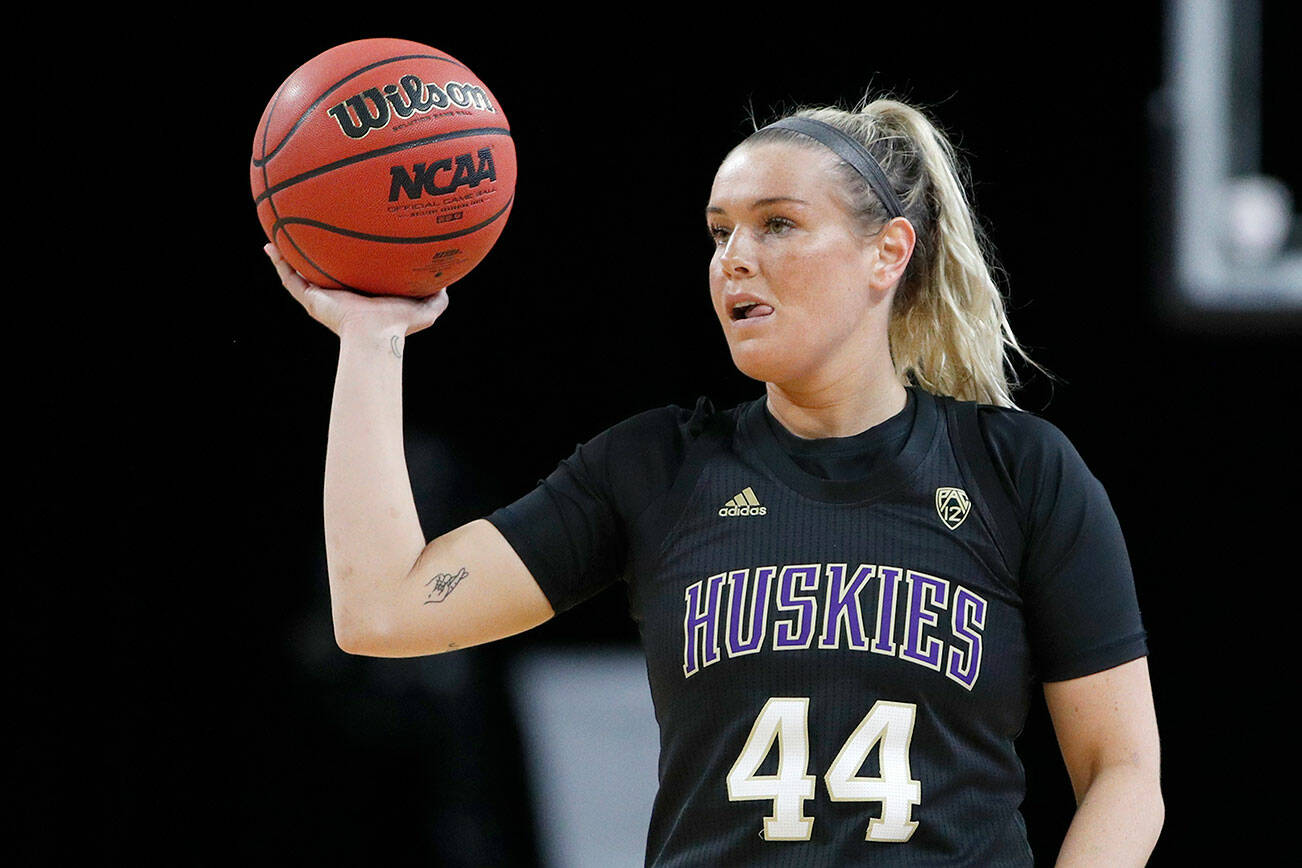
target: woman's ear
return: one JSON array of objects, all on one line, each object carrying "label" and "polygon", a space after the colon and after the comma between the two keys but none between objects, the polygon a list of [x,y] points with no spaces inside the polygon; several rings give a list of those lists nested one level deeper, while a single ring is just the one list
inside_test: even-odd
[{"label": "woman's ear", "polygon": [[879,253],[872,270],[871,283],[874,289],[885,290],[896,284],[901,278],[911,258],[916,241],[916,234],[910,222],[905,217],[897,217],[889,221],[872,242],[878,247]]}]

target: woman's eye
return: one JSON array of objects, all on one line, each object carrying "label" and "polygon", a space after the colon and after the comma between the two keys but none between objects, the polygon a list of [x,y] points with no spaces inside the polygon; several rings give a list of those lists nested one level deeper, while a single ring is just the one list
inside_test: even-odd
[{"label": "woman's eye", "polygon": [[788,219],[783,217],[770,217],[765,222],[765,226],[767,231],[772,234],[782,234],[794,227],[794,223]]},{"label": "woman's eye", "polygon": [[[764,233],[772,235],[782,235],[795,226],[794,222],[787,218],[775,216],[764,219],[762,224]],[[714,244],[721,247],[726,245],[733,230],[730,226],[709,225],[707,230]]]}]

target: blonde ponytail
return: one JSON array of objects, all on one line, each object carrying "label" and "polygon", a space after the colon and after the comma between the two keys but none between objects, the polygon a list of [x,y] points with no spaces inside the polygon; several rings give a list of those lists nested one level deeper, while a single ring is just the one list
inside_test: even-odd
[{"label": "blonde ponytail", "polygon": [[[889,328],[890,349],[897,374],[903,383],[962,399],[1015,408],[1011,393],[1018,385],[1012,354],[1041,371],[1017,342],[1006,314],[1004,300],[988,265],[988,244],[974,216],[965,190],[963,169],[950,142],[921,111],[894,99],[876,99],[853,111],[831,108],[804,109],[791,116],[812,118],[832,125],[861,142],[882,167],[918,236],[913,255],[894,297]],[[876,232],[889,217],[862,177],[849,166],[842,166],[848,203],[867,231]],[[751,138],[783,138],[798,141],[804,138],[781,130],[766,130]]]}]

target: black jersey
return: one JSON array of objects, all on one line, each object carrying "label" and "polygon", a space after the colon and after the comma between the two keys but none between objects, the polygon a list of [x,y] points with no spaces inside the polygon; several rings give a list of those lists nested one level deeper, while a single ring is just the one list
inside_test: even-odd
[{"label": "black jersey", "polygon": [[641,635],[661,738],[658,791],[649,832],[646,862],[656,865],[1032,864],[1021,815],[1025,776],[1014,749],[1036,681],[1080,677],[1143,656],[1146,647],[1124,543],[1106,495],[1061,432],[1031,414],[989,407],[976,408],[911,388],[905,411],[857,437],[802,441],[779,426],[761,398],[719,414],[700,401],[693,413],[666,407],[623,422],[581,447],[532,493],[491,516],[559,612],[622,576]]}]

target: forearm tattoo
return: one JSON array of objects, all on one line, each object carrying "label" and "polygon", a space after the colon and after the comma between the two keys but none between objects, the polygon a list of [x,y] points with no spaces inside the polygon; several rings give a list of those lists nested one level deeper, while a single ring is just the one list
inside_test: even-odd
[{"label": "forearm tattoo", "polygon": [[464,566],[455,573],[439,573],[430,578],[425,584],[428,591],[424,604],[443,602],[462,580],[468,577],[468,572]]},{"label": "forearm tattoo", "polygon": [[401,359],[403,358],[403,340],[398,336],[394,334],[391,338],[391,349],[396,358]]}]

